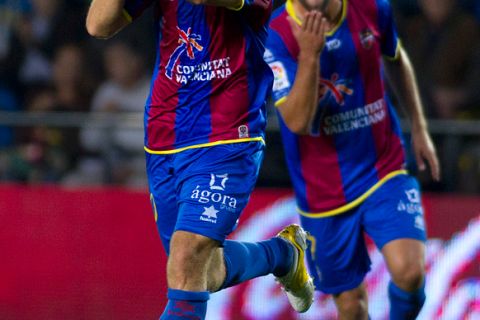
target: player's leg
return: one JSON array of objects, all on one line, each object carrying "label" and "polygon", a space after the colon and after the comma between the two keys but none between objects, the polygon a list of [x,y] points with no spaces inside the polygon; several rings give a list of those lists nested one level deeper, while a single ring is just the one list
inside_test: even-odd
[{"label": "player's leg", "polygon": [[382,253],[384,256],[387,266],[392,278],[388,288],[389,298],[391,302],[391,319],[415,319],[421,309],[425,300],[425,264],[424,260],[425,252],[425,244],[421,241],[410,239],[398,239],[387,243],[382,249]]},{"label": "player's leg", "polygon": [[[223,288],[232,286],[250,279],[272,273],[284,276],[290,269],[292,262],[290,257],[293,249],[284,239],[276,238],[258,243],[246,243],[231,241],[225,241],[224,248],[219,247],[219,242],[204,236],[179,230],[175,232],[170,243],[170,254],[167,266],[168,294],[169,302],[161,319],[175,319],[181,315],[188,316],[205,316],[209,292],[217,291]],[[277,248],[278,244],[284,248]]]},{"label": "player's leg", "polygon": [[366,289],[363,283],[359,286],[351,290],[345,291],[339,294],[335,294],[333,295],[335,303],[339,312],[339,320],[355,319],[364,320],[368,319],[368,298]]},{"label": "player's leg", "polygon": [[[281,277],[289,272],[292,262],[292,248],[285,240],[276,237],[266,241],[251,243],[226,240],[223,247],[219,247],[219,242],[198,234],[182,231],[175,231],[170,244],[170,255],[167,267],[168,280],[169,288],[194,291],[205,290],[212,292],[241,283],[247,280],[272,273]],[[246,262],[255,261],[255,265],[252,269]],[[185,246],[186,242],[190,246]]]},{"label": "player's leg", "polygon": [[170,242],[170,252],[167,264],[168,302],[160,319],[162,320],[179,319],[204,319],[206,312],[209,293],[207,290],[207,269],[214,251],[219,247],[217,241],[201,235],[189,232],[181,231],[175,231]]},{"label": "player's leg", "polygon": [[390,319],[397,320],[415,319],[419,313],[425,301],[424,282],[424,256],[425,252],[424,243],[426,239],[421,201],[418,183],[414,178],[406,175],[401,175],[388,181],[365,201],[366,211],[364,224],[367,232],[372,238],[384,256],[387,265],[392,277],[388,290],[390,302]]},{"label": "player's leg", "polygon": [[[295,249],[287,240],[277,238],[259,243],[238,243],[225,240],[226,236],[232,232],[254,186],[264,149],[257,144],[240,144],[220,146],[181,153],[176,158],[177,182],[179,213],[174,235],[170,247],[170,253],[168,266],[169,300],[162,319],[169,319],[178,314],[183,314],[191,316],[190,312],[199,311],[194,315],[202,319],[205,313],[209,287],[227,287],[252,278],[281,270],[288,270],[293,265],[291,257]],[[216,277],[216,284],[209,281],[207,268],[222,275],[225,270],[225,277]],[[190,313],[180,310],[179,306],[185,307]],[[223,254],[223,260],[219,257]],[[192,306],[193,301],[196,305]]]},{"label": "player's leg", "polygon": [[[178,216],[178,209],[175,188],[175,180],[173,166],[173,156],[169,155],[158,155],[146,154],[147,174],[149,182],[150,197],[157,227],[164,249],[169,257],[167,265],[167,270],[171,264],[170,251],[171,245],[175,248],[179,247],[176,243],[185,241],[180,237],[176,237],[174,231]],[[167,307],[167,315],[162,316],[162,319],[180,319],[184,316],[199,314],[204,314],[206,309],[206,302],[208,299],[208,293],[201,293],[193,292],[190,294],[185,290],[172,290],[168,291],[169,304]],[[186,283],[187,286],[192,286],[192,283]],[[182,256],[176,254],[173,256]],[[175,281],[175,283],[182,281]],[[200,238],[199,242],[202,242]]]},{"label": "player's leg", "polygon": [[310,250],[307,256],[310,269],[314,278],[316,289],[328,294],[332,294],[338,310],[339,319],[368,319],[368,301],[365,289],[362,284],[365,276],[370,269],[370,261],[363,234],[360,211],[358,208],[332,217],[318,219],[301,216],[302,225],[309,233]]}]

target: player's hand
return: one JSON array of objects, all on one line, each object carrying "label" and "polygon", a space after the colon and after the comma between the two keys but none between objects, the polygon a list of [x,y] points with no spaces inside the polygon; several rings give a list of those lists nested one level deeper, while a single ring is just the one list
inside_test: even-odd
[{"label": "player's hand", "polygon": [[328,26],[326,19],[321,12],[315,11],[311,11],[306,14],[301,26],[300,26],[289,15],[288,20],[292,29],[293,34],[297,40],[300,50],[300,52],[315,55],[320,55],[325,44],[325,36]]},{"label": "player's hand", "polygon": [[440,168],[439,163],[434,145],[429,134],[426,129],[420,129],[412,128],[412,139],[415,157],[418,168],[420,171],[424,171],[426,169],[425,160],[428,162],[431,172],[432,176],[435,181],[440,181]]}]

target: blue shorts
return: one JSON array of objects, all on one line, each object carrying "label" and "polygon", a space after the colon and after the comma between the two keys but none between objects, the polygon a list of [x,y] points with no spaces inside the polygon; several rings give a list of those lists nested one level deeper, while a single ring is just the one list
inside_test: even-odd
[{"label": "blue shorts", "polygon": [[186,150],[178,153],[163,155],[146,153],[147,172],[151,200],[157,226],[165,251],[169,254],[169,242],[174,231],[181,230],[205,236],[218,241],[222,244],[227,236],[234,230],[241,213],[248,201],[257,179],[264,152],[264,144],[260,142],[247,142],[220,145],[216,146]]},{"label": "blue shorts", "polygon": [[361,205],[349,211],[336,216],[321,218],[312,218],[301,216],[301,222],[304,228],[310,233],[309,242],[310,249],[307,253],[307,258],[316,289],[328,294],[336,294],[356,288],[362,283],[365,276],[370,269],[371,262],[369,258],[364,236],[364,231],[372,238],[379,250],[390,241],[402,238],[408,238],[426,241],[423,213],[418,182],[415,178],[407,175],[400,175],[388,181],[367,198]]}]

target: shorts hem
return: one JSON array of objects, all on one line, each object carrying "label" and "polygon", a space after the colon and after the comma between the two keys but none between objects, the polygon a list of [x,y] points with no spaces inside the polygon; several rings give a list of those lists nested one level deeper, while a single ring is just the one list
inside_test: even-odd
[{"label": "shorts hem", "polygon": [[184,231],[189,232],[203,236],[207,237],[213,240],[220,242],[220,243],[222,246],[226,238],[226,236],[221,235],[211,232],[204,232],[204,231],[192,228],[184,227],[185,226],[175,227],[174,233],[176,231]]},{"label": "shorts hem", "polygon": [[420,241],[424,243],[428,240],[425,234],[424,235],[412,234],[399,234],[389,237],[387,241],[383,241],[380,243],[375,242],[376,246],[380,252],[384,246],[390,242],[393,241],[401,239],[411,239]]}]

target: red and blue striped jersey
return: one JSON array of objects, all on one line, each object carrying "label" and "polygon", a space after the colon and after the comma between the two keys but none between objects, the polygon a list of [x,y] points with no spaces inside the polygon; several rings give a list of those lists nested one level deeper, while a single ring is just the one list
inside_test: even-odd
[{"label": "red and blue striped jersey", "polygon": [[[398,55],[399,43],[390,5],[387,0],[343,0],[342,16],[337,26],[327,34],[325,47],[320,56],[319,104],[315,115],[311,132],[307,135],[297,135],[290,131],[280,117],[281,129],[288,167],[297,198],[300,214],[313,217],[330,216],[344,212],[358,205],[388,179],[399,174],[406,174],[404,149],[399,123],[395,112],[386,95],[383,78],[382,55],[393,60]],[[300,24],[290,0],[286,4],[275,11],[271,21],[265,57],[274,73],[273,95],[277,106],[286,100],[295,78],[299,48],[287,19],[289,15]]]},{"label": "red and blue striped jersey", "polygon": [[137,18],[149,6],[154,5],[157,40],[157,56],[151,84],[151,88],[146,104],[144,121],[145,131],[145,151],[152,153],[165,154],[178,152],[187,149],[229,143],[248,141],[263,141],[265,125],[265,106],[267,97],[271,91],[273,76],[270,69],[263,59],[264,47],[268,33],[267,26],[271,11],[271,0],[246,0],[240,9],[230,9],[214,6],[194,5],[184,0],[127,0],[124,7],[125,16],[131,20]]}]

